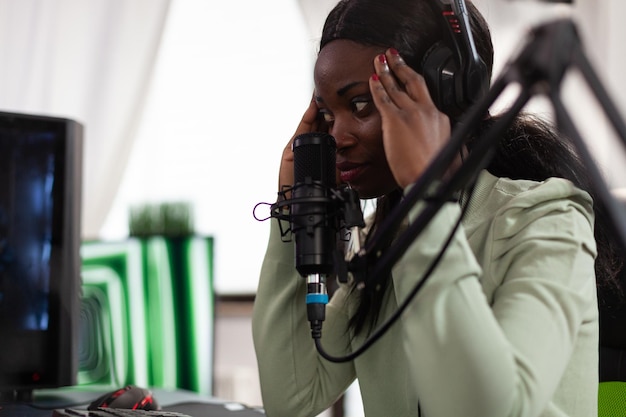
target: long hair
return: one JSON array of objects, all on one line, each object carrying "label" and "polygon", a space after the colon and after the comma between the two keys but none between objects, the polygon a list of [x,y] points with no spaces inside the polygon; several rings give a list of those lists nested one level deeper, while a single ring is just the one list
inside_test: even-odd
[{"label": "long hair", "polygon": [[[495,155],[487,169],[494,176],[542,181],[550,177],[560,177],[572,181],[575,185],[591,194],[595,202],[596,225],[594,230],[599,252],[595,265],[598,287],[619,290],[616,276],[621,266],[617,247],[601,205],[596,199],[585,168],[567,139],[558,135],[550,125],[541,119],[525,114],[520,114],[504,134],[497,147]],[[442,30],[437,23],[437,18],[425,0],[341,0],[328,16],[322,31],[320,50],[328,43],[338,39],[346,39],[368,46],[395,47],[410,67],[421,73],[423,56],[432,46],[443,38]],[[382,289],[388,285],[390,277],[385,277],[381,285],[367,285],[360,292],[360,302],[350,326],[358,333],[369,323],[369,330],[376,322],[382,301]],[[478,10],[470,1],[466,0],[472,33],[477,50],[487,67],[490,78],[493,65],[493,47],[487,23]],[[402,190],[397,190],[379,198],[374,221],[374,229],[400,199]],[[497,116],[486,118],[479,131],[486,129],[497,120]],[[473,144],[471,140],[466,144],[470,152]],[[387,247],[392,243],[386,242]]]}]

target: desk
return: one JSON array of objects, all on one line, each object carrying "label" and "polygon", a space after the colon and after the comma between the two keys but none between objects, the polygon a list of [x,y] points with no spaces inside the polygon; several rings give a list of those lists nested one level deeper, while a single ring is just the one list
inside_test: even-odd
[{"label": "desk", "polygon": [[[247,408],[242,405],[184,390],[168,390],[160,388],[150,388],[163,410],[180,412],[196,417],[260,417],[265,414],[260,410]],[[85,408],[96,398],[112,390],[92,389],[84,387],[71,387],[67,388],[46,390],[38,390],[33,393],[33,401],[29,403],[20,403],[0,404],[0,417],[51,417],[53,410],[59,408]]]}]

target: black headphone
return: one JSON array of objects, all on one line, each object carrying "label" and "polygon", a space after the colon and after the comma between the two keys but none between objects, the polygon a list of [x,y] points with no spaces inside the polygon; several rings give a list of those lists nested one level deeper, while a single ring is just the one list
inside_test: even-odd
[{"label": "black headphone", "polygon": [[452,120],[456,120],[464,111],[486,93],[489,85],[488,70],[484,62],[478,54],[472,36],[467,8],[464,0],[428,0],[438,18],[439,24],[442,28],[444,39],[433,45],[426,53],[422,61],[422,72],[433,100],[439,109],[448,115]]}]

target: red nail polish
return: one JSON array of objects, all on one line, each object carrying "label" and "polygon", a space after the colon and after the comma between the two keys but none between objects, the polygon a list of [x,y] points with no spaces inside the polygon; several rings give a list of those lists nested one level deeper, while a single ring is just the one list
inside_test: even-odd
[{"label": "red nail polish", "polygon": [[389,48],[389,52],[393,55],[399,55],[399,52],[394,48]]},{"label": "red nail polish", "polygon": [[387,62],[387,60],[385,54],[381,54],[378,56],[379,62],[383,63],[383,64]]},{"label": "red nail polish", "polygon": [[374,73],[375,74],[372,74],[371,78],[373,79],[371,80],[378,81],[379,79],[379,78],[378,74]]}]

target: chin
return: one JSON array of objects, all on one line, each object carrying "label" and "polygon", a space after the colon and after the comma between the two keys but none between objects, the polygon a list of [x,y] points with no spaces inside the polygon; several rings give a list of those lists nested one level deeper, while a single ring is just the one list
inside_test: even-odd
[{"label": "chin", "polygon": [[370,188],[364,187],[353,186],[351,187],[356,190],[358,194],[360,199],[372,199],[382,197],[390,193],[399,188],[397,187],[391,188],[383,190],[378,189],[378,190]]},{"label": "chin", "polygon": [[372,199],[384,196],[394,191],[399,189],[399,185],[394,181],[392,177],[390,178],[383,174],[382,174],[374,178],[365,178],[365,176],[353,179],[356,181],[345,183],[357,192],[360,199]]}]

